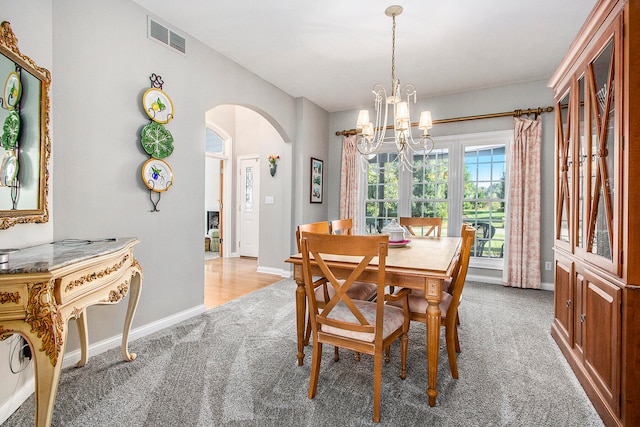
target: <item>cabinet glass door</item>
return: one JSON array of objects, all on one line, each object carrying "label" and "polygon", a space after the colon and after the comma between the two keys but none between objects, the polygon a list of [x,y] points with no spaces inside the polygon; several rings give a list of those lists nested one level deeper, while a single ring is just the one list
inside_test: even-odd
[{"label": "cabinet glass door", "polygon": [[615,118],[614,89],[614,44],[612,39],[605,47],[593,62],[589,63],[589,89],[591,145],[590,202],[587,233],[587,250],[612,261],[613,235],[614,202],[616,182],[614,165],[615,151],[615,143],[614,122]]},{"label": "cabinet glass door", "polygon": [[570,215],[571,211],[570,206],[571,160],[571,116],[570,91],[567,91],[566,95],[557,103],[556,108],[557,113],[556,117],[559,122],[556,128],[558,133],[557,138],[558,147],[557,152],[558,157],[557,161],[558,166],[557,195],[558,193],[556,219],[556,239],[568,243],[570,242]]},{"label": "cabinet glass door", "polygon": [[578,79],[579,102],[578,107],[578,127],[579,137],[577,151],[577,188],[578,203],[577,210],[577,239],[576,246],[580,248],[584,248],[584,218],[586,193],[585,176],[587,176],[587,169],[589,165],[586,160],[588,157],[587,153],[588,147],[585,138],[585,117],[586,113],[585,94],[585,77],[583,76]]}]

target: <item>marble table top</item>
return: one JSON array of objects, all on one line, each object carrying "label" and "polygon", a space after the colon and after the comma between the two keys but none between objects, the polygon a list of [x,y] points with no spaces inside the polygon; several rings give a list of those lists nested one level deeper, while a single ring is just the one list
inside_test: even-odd
[{"label": "marble table top", "polygon": [[[109,238],[88,240],[80,239],[67,239],[15,250],[9,254],[9,260],[5,263],[0,263],[0,275],[7,274],[41,273],[55,270],[76,262],[114,252],[123,248],[138,239],[131,237]],[[0,252],[11,250],[8,248],[0,248]]]}]

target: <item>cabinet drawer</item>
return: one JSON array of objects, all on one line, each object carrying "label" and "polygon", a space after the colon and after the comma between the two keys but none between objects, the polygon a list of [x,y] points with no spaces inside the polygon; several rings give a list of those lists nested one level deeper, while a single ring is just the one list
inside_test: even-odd
[{"label": "cabinet drawer", "polygon": [[28,292],[27,284],[13,284],[11,285],[3,285],[0,289],[0,320],[7,320],[15,318],[16,314],[25,315],[29,297]]},{"label": "cabinet drawer", "polygon": [[99,263],[95,263],[91,264],[86,267],[65,275],[56,281],[55,292],[55,296],[57,303],[61,305],[101,287],[109,283],[119,280],[132,264],[133,257],[131,252],[127,252],[106,259]]}]

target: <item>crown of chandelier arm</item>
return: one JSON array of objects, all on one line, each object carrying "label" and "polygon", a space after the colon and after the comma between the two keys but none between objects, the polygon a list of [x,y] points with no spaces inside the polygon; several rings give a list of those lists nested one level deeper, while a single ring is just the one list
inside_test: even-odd
[{"label": "crown of chandelier arm", "polygon": [[[394,141],[398,155],[398,162],[405,168],[413,169],[412,162],[412,153],[417,150],[430,152],[433,148],[434,143],[428,132],[432,125],[430,112],[422,111],[418,128],[424,132],[416,142],[413,137],[411,130],[411,103],[415,104],[417,99],[417,91],[414,84],[409,83],[401,85],[400,81],[395,75],[395,33],[396,25],[395,18],[402,13],[403,8],[397,5],[387,7],[385,14],[393,19],[392,34],[392,46],[391,91],[389,95],[383,85],[375,84],[373,88],[375,119],[374,123],[370,121],[369,110],[361,110],[359,114],[356,127],[361,130],[357,143],[357,149],[364,159],[369,160],[379,153],[385,141]],[[387,137],[387,127],[390,107],[393,120],[393,134]]]}]

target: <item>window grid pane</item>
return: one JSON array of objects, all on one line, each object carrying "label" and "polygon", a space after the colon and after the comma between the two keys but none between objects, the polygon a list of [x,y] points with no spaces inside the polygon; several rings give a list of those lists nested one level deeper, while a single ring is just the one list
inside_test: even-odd
[{"label": "window grid pane", "polygon": [[411,217],[439,217],[443,218],[443,226],[441,232],[442,236],[446,236],[448,227],[449,189],[448,190],[449,174],[449,154],[448,149],[434,149],[429,154],[417,153],[413,155],[414,169],[412,180],[411,213]]},{"label": "window grid pane", "polygon": [[506,148],[504,144],[491,146],[471,146],[465,148],[464,164],[465,168],[464,179],[463,221],[471,223],[477,230],[475,243],[472,252],[472,256],[486,258],[503,258],[504,252],[505,220],[505,177],[506,173],[505,152]]},{"label": "window grid pane", "polygon": [[366,226],[365,233],[370,234],[380,233],[382,229],[390,220],[398,217],[398,188],[399,184],[397,162],[396,163],[397,154],[391,153],[380,153],[368,162],[368,174],[367,179],[368,185],[367,192],[365,222]]}]

